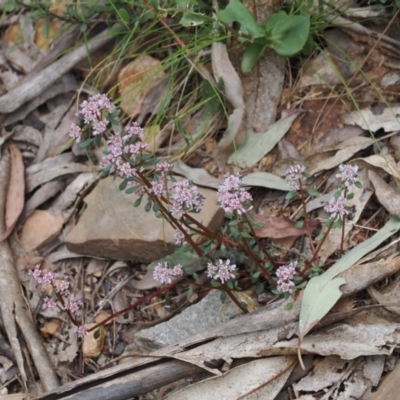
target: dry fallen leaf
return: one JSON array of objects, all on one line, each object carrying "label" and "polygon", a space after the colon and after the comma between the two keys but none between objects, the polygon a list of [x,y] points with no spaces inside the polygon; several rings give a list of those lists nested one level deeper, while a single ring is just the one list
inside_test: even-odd
[{"label": "dry fallen leaf", "polygon": [[135,117],[141,112],[142,106],[148,92],[158,85],[166,77],[166,73],[162,70],[162,66],[159,60],[148,55],[143,55],[136,59],[120,71],[118,78],[118,86],[121,98],[121,102],[120,105],[122,110],[131,117]]},{"label": "dry fallen leaf", "polygon": [[[101,326],[93,331],[89,332],[89,334],[84,336],[83,340],[82,349],[83,354],[84,358],[94,358],[100,355],[103,348],[106,335],[106,331],[103,326]],[[86,327],[88,330],[96,324],[88,324]]]},{"label": "dry fallen leaf", "polygon": [[[295,237],[303,235],[307,233],[307,230],[305,225],[301,228],[295,228],[295,222],[286,217],[280,217],[261,215],[257,214],[253,216],[256,223],[263,223],[264,227],[255,229],[255,232],[258,238],[270,238],[277,239],[296,236]],[[319,224],[318,220],[312,219],[308,220],[309,232],[312,233],[316,229]]]},{"label": "dry fallen leaf", "polygon": [[0,238],[0,242],[6,239],[12,231],[24,207],[25,193],[25,181],[24,172],[25,170],[21,153],[18,147],[14,143],[10,142],[9,147],[11,158],[11,170],[7,196],[5,210],[5,231]]},{"label": "dry fallen leaf", "polygon": [[62,321],[61,320],[57,318],[54,318],[47,322],[40,328],[40,332],[41,332],[43,336],[47,337],[50,336],[54,336],[57,332],[60,326]]}]

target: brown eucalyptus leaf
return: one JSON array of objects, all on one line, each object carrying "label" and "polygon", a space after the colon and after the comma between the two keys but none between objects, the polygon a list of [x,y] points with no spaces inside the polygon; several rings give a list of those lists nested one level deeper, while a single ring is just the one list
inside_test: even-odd
[{"label": "brown eucalyptus leaf", "polygon": [[24,170],[25,170],[21,153],[18,147],[12,142],[10,142],[9,147],[11,159],[11,167],[10,178],[7,195],[5,210],[5,232],[0,236],[0,241],[4,241],[12,231],[24,207],[25,193],[25,183]]},{"label": "brown eucalyptus leaf", "polygon": [[[295,236],[295,237],[303,235],[307,233],[306,224],[301,228],[296,228],[295,226],[296,222],[286,217],[280,217],[260,215],[258,214],[254,216],[255,223],[263,223],[264,227],[255,229],[255,232],[258,238],[267,238],[278,239]],[[308,220],[308,225],[310,233],[319,225],[318,221],[314,219]]]}]

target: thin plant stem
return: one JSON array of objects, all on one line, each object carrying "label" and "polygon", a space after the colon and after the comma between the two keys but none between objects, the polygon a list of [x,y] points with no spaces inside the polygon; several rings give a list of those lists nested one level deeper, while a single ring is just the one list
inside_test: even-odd
[{"label": "thin plant stem", "polygon": [[[341,240],[340,245],[340,256],[344,255],[343,254],[344,241],[345,235],[345,226],[346,216],[345,214],[343,215],[342,224]],[[344,198],[348,197],[347,196],[347,186],[344,191]]]},{"label": "thin plant stem", "polygon": [[[254,228],[246,213],[244,215],[251,231],[254,238],[261,250],[262,247],[254,230]],[[274,260],[267,250],[265,250],[265,255],[266,255],[268,259],[274,267],[276,270],[277,266]]]},{"label": "thin plant stem", "polygon": [[315,253],[311,259],[306,265],[304,269],[302,271],[303,273],[307,271],[307,270],[311,268],[312,264],[315,260],[317,257],[320,250],[322,246],[329,234],[334,222],[334,220],[331,220],[328,229],[323,238],[320,242],[317,248]]},{"label": "thin plant stem", "polygon": [[92,331],[105,324],[115,318],[147,302],[153,298],[158,296],[163,293],[169,290],[177,284],[185,279],[185,277],[180,277],[169,284],[160,289],[153,293],[143,298],[123,309],[117,312],[88,329],[88,332]]},{"label": "thin plant stem", "polygon": [[307,213],[305,199],[302,183],[301,179],[300,178],[298,179],[300,191],[300,195],[302,203],[304,219],[304,223],[306,228],[306,232],[310,242],[310,246],[314,256],[316,252],[311,234],[309,230],[309,219],[307,215]]}]

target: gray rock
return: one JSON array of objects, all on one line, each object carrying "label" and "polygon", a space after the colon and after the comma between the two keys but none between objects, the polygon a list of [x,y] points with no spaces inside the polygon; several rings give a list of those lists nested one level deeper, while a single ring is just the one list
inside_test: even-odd
[{"label": "gray rock", "polygon": [[[122,260],[131,260],[143,262],[152,262],[172,253],[176,247],[173,235],[174,231],[165,220],[156,218],[152,211],[144,212],[144,204],[138,207],[132,207],[137,197],[133,194],[129,195],[118,190],[119,181],[113,181],[111,177],[100,181],[93,190],[84,200],[87,206],[78,223],[69,233],[66,239],[66,245],[70,251],[84,255]],[[223,220],[223,210],[216,203],[215,190],[199,188],[199,192],[206,198],[202,211],[198,214],[193,214],[199,221],[212,230],[218,229]]]},{"label": "gray rock", "polygon": [[135,336],[133,343],[127,346],[125,350],[125,355],[129,355],[130,352],[148,352],[177,342],[212,327],[218,325],[242,314],[242,312],[228,296],[224,304],[220,299],[220,291],[216,290],[212,290],[206,297],[196,304],[189,307],[180,314],[164,323],[161,323],[151,328],[139,331]]}]

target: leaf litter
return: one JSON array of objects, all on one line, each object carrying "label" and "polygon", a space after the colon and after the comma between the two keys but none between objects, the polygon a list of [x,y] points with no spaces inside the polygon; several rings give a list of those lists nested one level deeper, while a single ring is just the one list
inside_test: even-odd
[{"label": "leaf litter", "polygon": [[[238,74],[236,60],[230,58],[232,49],[216,42],[211,48],[212,70],[220,92],[227,101],[228,118],[222,123],[213,125],[216,148],[209,152],[203,141],[189,147],[186,142],[195,123],[203,120],[204,113],[188,115],[180,130],[171,124],[157,127],[153,151],[170,155],[173,149],[189,149],[184,161],[177,159],[174,171],[205,187],[216,189],[226,173],[235,170],[241,173],[245,185],[252,188],[256,201],[255,220],[266,222],[257,232],[262,240],[291,238],[290,252],[307,253],[306,228],[295,228],[297,217],[287,211],[288,202],[284,198],[289,188],[282,171],[296,160],[304,159],[313,182],[329,194],[334,169],[344,162],[360,165],[363,188],[356,191],[351,203],[355,210],[353,219],[345,221],[345,255],[337,259],[340,230],[330,233],[320,256],[331,265],[322,275],[312,278],[298,299],[273,303],[256,312],[154,352],[148,357],[99,372],[102,366],[121,354],[134,333],[175,315],[165,298],[156,298],[152,304],[119,317],[84,344],[82,360],[76,335],[64,315],[41,310],[45,293],[23,277],[38,264],[70,278],[73,292],[85,301],[85,319],[94,321],[101,308],[107,313],[120,309],[149,293],[156,285],[151,272],[157,259],[151,263],[131,258],[118,265],[100,256],[98,268],[87,270],[99,254],[74,254],[65,245],[67,236],[90,205],[83,202],[98,180],[98,162],[102,154],[95,154],[93,164],[68,143],[68,130],[75,113],[77,90],[81,83],[76,67],[78,62],[110,40],[99,37],[87,47],[83,45],[57,61],[53,61],[33,79],[35,48],[40,45],[44,55],[57,40],[54,36],[45,39],[37,33],[44,25],[33,26],[29,19],[24,26],[21,18],[16,26],[10,24],[6,31],[7,61],[2,76],[0,108],[5,126],[2,132],[2,157],[11,169],[11,178],[5,178],[1,190],[6,194],[2,202],[5,228],[1,251],[6,267],[0,277],[0,290],[8,292],[1,310],[8,342],[14,356],[1,361],[5,371],[16,365],[22,380],[18,390],[38,392],[25,361],[21,353],[29,351],[45,391],[56,390],[59,382],[80,388],[84,381],[74,379],[85,375],[94,382],[100,376],[113,380],[113,374],[163,358],[183,360],[215,375],[172,394],[170,399],[211,397],[218,393],[220,398],[274,398],[285,391],[288,381],[296,396],[303,398],[367,398],[380,382],[383,374],[390,370],[388,363],[398,358],[393,352],[400,342],[395,316],[398,312],[398,273],[398,247],[394,238],[400,227],[398,220],[398,171],[399,153],[395,135],[382,138],[380,131],[390,133],[398,130],[397,107],[392,94],[399,85],[391,67],[399,62],[390,55],[389,36],[381,36],[387,52],[374,48],[370,64],[364,65],[363,58],[371,48],[371,32],[353,21],[348,28],[329,31],[327,49],[311,57],[295,85],[286,83],[281,94],[282,61],[270,55],[258,65],[262,70],[264,62],[272,63],[279,73],[274,82],[277,93],[267,93],[256,101],[249,98],[249,88],[254,82],[263,88],[265,76]],[[131,117],[139,116],[142,125],[159,116],[170,73],[159,56],[141,55],[130,48],[126,60],[114,70],[123,109]],[[320,99],[332,94],[329,84],[341,91],[346,80],[361,108],[356,110],[349,99],[339,119],[333,104]],[[305,355],[312,355],[314,362],[305,376],[290,380],[299,349]],[[378,255],[370,263],[356,264],[388,240],[394,241],[392,255]],[[324,199],[309,204],[311,230],[319,229]],[[179,309],[199,300],[195,296],[187,301],[183,284],[173,294],[172,304]],[[259,114],[262,102],[271,102],[272,122],[266,124]],[[380,100],[371,83],[381,88],[386,101],[370,108],[371,99]],[[23,298],[17,282],[24,287],[33,321],[26,317]],[[109,234],[117,255],[121,239],[110,229]],[[13,271],[10,250],[18,262],[18,279]],[[185,260],[194,274],[199,268],[195,260]],[[224,367],[210,367],[209,363],[216,359],[224,360]],[[27,347],[18,339],[17,324],[24,334]],[[351,53],[357,62],[344,62],[342,55]],[[80,95],[94,91],[91,80]],[[201,86],[190,76],[190,91]],[[31,33],[36,29],[36,41],[24,30],[27,25]],[[335,305],[347,304],[344,311],[335,311]],[[259,294],[258,301],[274,301],[273,295],[266,300]],[[365,66],[365,78],[356,65]],[[58,25],[52,23],[50,33],[54,34]],[[327,117],[323,122],[318,114],[317,109]],[[122,213],[131,211],[119,204]],[[195,132],[204,132],[202,124]],[[300,126],[314,126],[306,131]],[[370,308],[375,302],[381,308]],[[369,136],[372,131],[379,141]],[[356,89],[361,81],[364,89]]]}]

